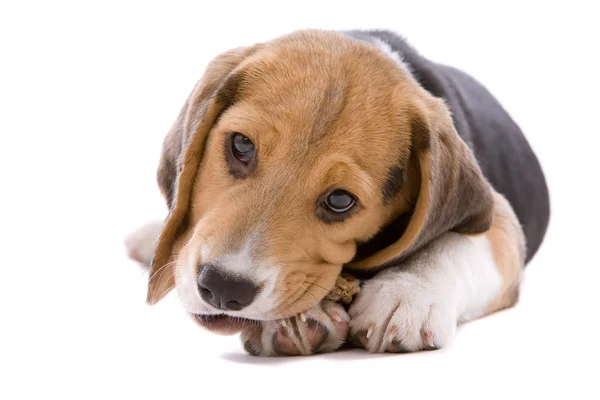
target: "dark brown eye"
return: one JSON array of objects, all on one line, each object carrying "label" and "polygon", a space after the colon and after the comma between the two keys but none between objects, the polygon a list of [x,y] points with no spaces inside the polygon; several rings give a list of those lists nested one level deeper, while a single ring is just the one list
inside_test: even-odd
[{"label": "dark brown eye", "polygon": [[344,190],[338,190],[335,190],[328,195],[326,199],[325,204],[330,210],[336,213],[343,213],[349,210],[355,205],[356,201],[353,195]]},{"label": "dark brown eye", "polygon": [[232,139],[232,152],[236,159],[244,163],[248,163],[252,158],[254,154],[255,148],[254,143],[250,139],[238,132],[234,132]]}]

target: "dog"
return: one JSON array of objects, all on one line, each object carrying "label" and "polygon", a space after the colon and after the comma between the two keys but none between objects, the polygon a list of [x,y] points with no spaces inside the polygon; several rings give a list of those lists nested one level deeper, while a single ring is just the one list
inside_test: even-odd
[{"label": "dog", "polygon": [[[175,287],[184,308],[204,327],[223,334],[239,332],[248,353],[261,356],[304,355],[333,351],[348,343],[376,352],[408,352],[445,347],[452,341],[458,325],[516,305],[523,269],[540,248],[550,219],[549,194],[542,168],[521,130],[490,92],[467,73],[426,59],[400,36],[390,31],[347,31],[301,30],[261,43],[228,51],[213,59],[187,99],[165,139],[157,173],[158,184],[170,210],[164,223],[153,223],[133,233],[126,241],[131,257],[151,265],[147,302],[154,305]],[[361,291],[349,308],[324,299],[343,270],[362,278]]]}]

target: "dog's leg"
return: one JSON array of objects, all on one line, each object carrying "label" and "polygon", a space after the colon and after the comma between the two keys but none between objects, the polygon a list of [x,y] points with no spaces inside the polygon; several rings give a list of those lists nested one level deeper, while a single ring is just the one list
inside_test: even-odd
[{"label": "dog's leg", "polygon": [[517,300],[525,251],[522,231],[511,208],[502,196],[496,195],[492,228],[483,234],[470,236],[456,233],[446,233],[414,256],[403,265],[385,270],[366,282],[350,310],[350,337],[352,342],[373,352],[400,352],[443,347],[451,341],[459,323],[475,319],[515,304]]},{"label": "dog's leg", "polygon": [[163,221],[154,221],[142,226],[129,234],[125,239],[125,246],[129,257],[149,267],[154,255],[156,244],[156,240],[164,225]]},{"label": "dog's leg", "polygon": [[317,353],[331,352],[339,348],[345,341],[349,330],[348,325],[350,318],[341,304],[326,300],[318,306],[300,315],[285,319],[272,321],[258,321],[254,324],[248,324],[242,331],[241,337],[245,348],[250,354],[258,356],[283,356],[306,355]]}]

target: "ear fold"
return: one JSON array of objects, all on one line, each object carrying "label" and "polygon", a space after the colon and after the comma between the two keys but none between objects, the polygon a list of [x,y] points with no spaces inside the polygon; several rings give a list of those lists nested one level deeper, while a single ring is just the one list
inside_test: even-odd
[{"label": "ear fold", "polygon": [[174,247],[177,239],[185,225],[192,187],[202,156],[206,139],[213,125],[221,112],[233,102],[242,75],[238,68],[241,62],[257,50],[258,46],[246,48],[238,48],[222,54],[215,58],[208,66],[202,78],[197,84],[183,106],[176,121],[165,138],[157,174],[157,181],[169,207],[169,211],[163,230],[158,238],[155,255],[151,266],[147,297],[148,304],[154,304],[164,297],[175,285],[173,271],[176,254]]},{"label": "ear fold", "polygon": [[398,264],[443,233],[449,231],[472,234],[483,232],[490,228],[493,208],[492,188],[484,177],[471,150],[459,136],[454,127],[449,111],[440,100],[433,99],[428,102],[427,107],[420,107],[412,123],[412,158],[420,172],[420,188],[415,207],[407,223],[403,232],[386,230],[386,235],[398,235],[397,239],[390,245],[363,259],[348,264],[349,269],[368,270],[379,269]]}]

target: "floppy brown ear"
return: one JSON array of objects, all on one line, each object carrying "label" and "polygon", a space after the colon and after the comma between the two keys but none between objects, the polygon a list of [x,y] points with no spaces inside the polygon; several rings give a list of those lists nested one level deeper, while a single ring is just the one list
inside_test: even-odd
[{"label": "floppy brown ear", "polygon": [[376,270],[398,264],[443,233],[449,231],[471,234],[480,233],[488,230],[491,224],[493,207],[492,188],[482,173],[471,150],[459,136],[455,129],[448,109],[441,100],[431,99],[425,104],[418,106],[411,124],[412,143],[412,161],[419,172],[419,192],[414,209],[408,217],[408,223],[400,224],[405,229],[395,228],[386,230],[385,235],[393,235],[397,238],[384,238],[385,242],[391,244],[366,257],[348,264],[349,269],[366,270]]},{"label": "floppy brown ear", "polygon": [[161,191],[167,201],[169,212],[163,229],[157,240],[157,245],[150,272],[147,297],[147,303],[154,304],[164,297],[175,285],[173,271],[177,250],[175,246],[176,240],[184,227],[190,200],[192,187],[202,156],[206,139],[219,114],[232,103],[242,76],[238,70],[240,63],[257,50],[258,46],[235,49],[219,55],[209,64],[203,76],[192,91],[181,110],[176,121],[165,138],[157,174],[157,180]]}]

